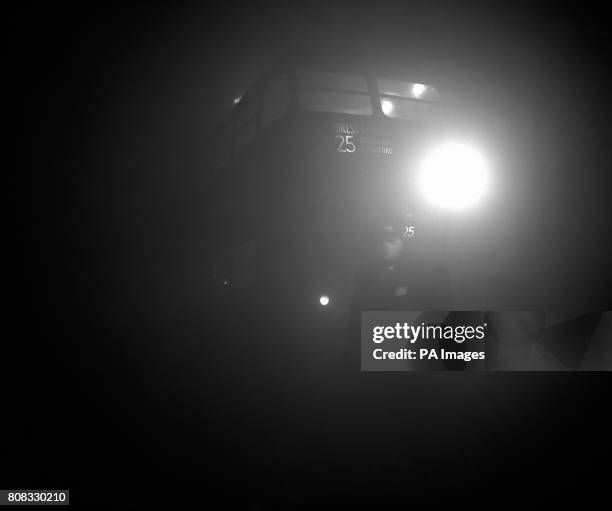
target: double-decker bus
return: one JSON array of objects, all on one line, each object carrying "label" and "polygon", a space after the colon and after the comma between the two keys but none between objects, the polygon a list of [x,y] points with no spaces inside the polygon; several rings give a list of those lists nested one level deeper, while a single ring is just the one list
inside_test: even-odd
[{"label": "double-decker bus", "polygon": [[228,325],[228,315],[235,315],[230,324],[240,321],[259,325],[270,337],[291,331],[291,349],[340,349],[350,336],[351,312],[366,309],[445,310],[453,306],[453,293],[461,284],[454,269],[460,256],[453,221],[486,193],[488,176],[483,158],[471,147],[449,138],[439,91],[424,77],[373,71],[369,67],[309,58],[281,60],[267,72],[237,101],[232,111],[211,138],[211,184],[203,203],[212,240],[207,239],[207,288],[216,314]]},{"label": "double-decker bus", "polygon": [[[367,457],[359,443],[366,437],[372,454],[382,441],[394,449],[411,417],[411,402],[436,410],[440,400],[454,397],[384,372],[360,372],[360,310],[490,310],[496,306],[484,293],[489,288],[500,294],[503,286],[487,277],[498,274],[491,244],[497,244],[496,252],[510,257],[512,244],[509,209],[500,198],[501,181],[470,140],[464,140],[445,111],[443,89],[425,75],[387,71],[316,58],[290,59],[280,61],[253,85],[214,134],[210,149],[210,186],[202,202],[208,224],[203,230],[210,309],[204,314],[217,325],[205,345],[217,357],[211,367],[220,374],[214,390],[227,401],[223,417],[236,417],[233,431],[253,456],[254,470],[263,471],[261,460],[303,459],[318,451],[319,459]],[[327,453],[327,439],[332,438],[336,447]],[[466,366],[459,363],[447,367],[460,370]],[[410,448],[420,448],[414,436]]]}]

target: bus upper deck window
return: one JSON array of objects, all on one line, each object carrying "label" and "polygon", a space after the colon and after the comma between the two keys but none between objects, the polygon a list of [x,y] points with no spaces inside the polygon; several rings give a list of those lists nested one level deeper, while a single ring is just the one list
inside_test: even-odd
[{"label": "bus upper deck window", "polygon": [[335,73],[298,69],[296,77],[298,89],[298,101],[300,106],[307,110],[326,112],[343,113],[357,115],[371,115],[373,110],[365,77],[357,74]]},{"label": "bus upper deck window", "polygon": [[376,81],[380,94],[393,96],[397,96],[427,101],[439,101],[439,95],[435,88],[429,85],[418,83],[400,81],[387,79],[377,78]]},{"label": "bus upper deck window", "polygon": [[262,125],[266,126],[275,120],[283,116],[283,114],[288,110],[290,99],[287,75],[282,75],[278,77],[268,85],[264,93],[262,115]]},{"label": "bus upper deck window", "polygon": [[436,104],[396,98],[381,98],[381,108],[385,116],[391,118],[430,122],[437,122],[441,120],[441,112]]},{"label": "bus upper deck window", "polygon": [[297,86],[301,88],[327,89],[348,91],[355,92],[368,92],[367,82],[364,76],[354,74],[340,73],[335,73],[298,69],[297,72]]},{"label": "bus upper deck window", "polygon": [[342,113],[357,115],[372,115],[372,107],[370,97],[364,94],[355,94],[339,92],[321,91],[310,89],[298,90],[298,98],[300,106],[305,109],[314,111]]}]

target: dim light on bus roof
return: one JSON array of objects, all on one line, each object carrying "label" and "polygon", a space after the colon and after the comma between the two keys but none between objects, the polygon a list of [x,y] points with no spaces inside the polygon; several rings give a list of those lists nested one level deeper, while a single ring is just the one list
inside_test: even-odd
[{"label": "dim light on bus roof", "polygon": [[439,101],[439,95],[437,91],[433,86],[420,83],[407,82],[403,81],[379,78],[376,79],[376,80],[379,91],[381,95],[397,96],[405,98],[429,101]]},{"label": "dim light on bus roof", "polygon": [[391,116],[392,113],[394,109],[394,106],[392,101],[385,99],[384,98],[381,102],[381,106],[383,113],[387,116]]},{"label": "dim light on bus roof", "polygon": [[423,84],[416,83],[412,85],[411,91],[414,97],[419,98],[422,96],[427,89],[427,86]]}]

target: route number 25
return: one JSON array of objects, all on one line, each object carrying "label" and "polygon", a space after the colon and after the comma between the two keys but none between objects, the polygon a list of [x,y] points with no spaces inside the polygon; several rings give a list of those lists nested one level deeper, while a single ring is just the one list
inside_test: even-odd
[{"label": "route number 25", "polygon": [[337,152],[348,153],[353,153],[356,149],[356,144],[352,141],[354,137],[353,135],[336,135],[335,137],[338,142]]}]

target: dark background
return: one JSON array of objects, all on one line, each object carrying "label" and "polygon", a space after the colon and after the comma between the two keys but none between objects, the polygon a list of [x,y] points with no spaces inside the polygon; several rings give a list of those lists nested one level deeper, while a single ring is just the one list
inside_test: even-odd
[{"label": "dark background", "polygon": [[[191,277],[198,270],[198,251],[205,243],[199,206],[207,180],[204,164],[208,135],[239,96],[276,57],[294,49],[343,48],[405,66],[413,61],[434,71],[452,108],[474,131],[505,133],[505,152],[533,176],[526,190],[523,224],[539,280],[535,309],[610,309],[611,258],[609,58],[611,30],[603,9],[589,3],[538,5],[513,2],[482,5],[434,2],[333,2],[316,6],[286,2],[218,4],[104,3],[80,5],[32,5],[11,18],[19,32],[14,47],[22,62],[31,174],[31,242],[26,259],[30,301],[23,303],[27,319],[10,346],[23,347],[27,362],[3,390],[20,403],[8,420],[7,455],[3,457],[4,487],[71,488],[74,502],[88,507],[104,488],[150,488],[169,498],[172,488],[180,489],[183,502],[231,488],[231,495],[254,507],[297,506],[329,491],[329,485],[308,484],[312,473],[286,470],[300,481],[258,480],[255,462],[244,462],[245,453],[215,414],[233,387],[213,387],[207,378],[206,316]],[[410,403],[414,435],[421,435],[422,449],[406,454],[395,479],[385,481],[387,495],[403,480],[410,498],[446,493],[466,503],[489,492],[520,499],[533,490],[545,501],[576,497],[583,499],[603,490],[610,441],[606,416],[608,377],[594,374],[486,374],[478,375],[421,375],[410,380],[423,389],[422,402]],[[354,496],[364,490],[356,475],[349,493]]]}]

